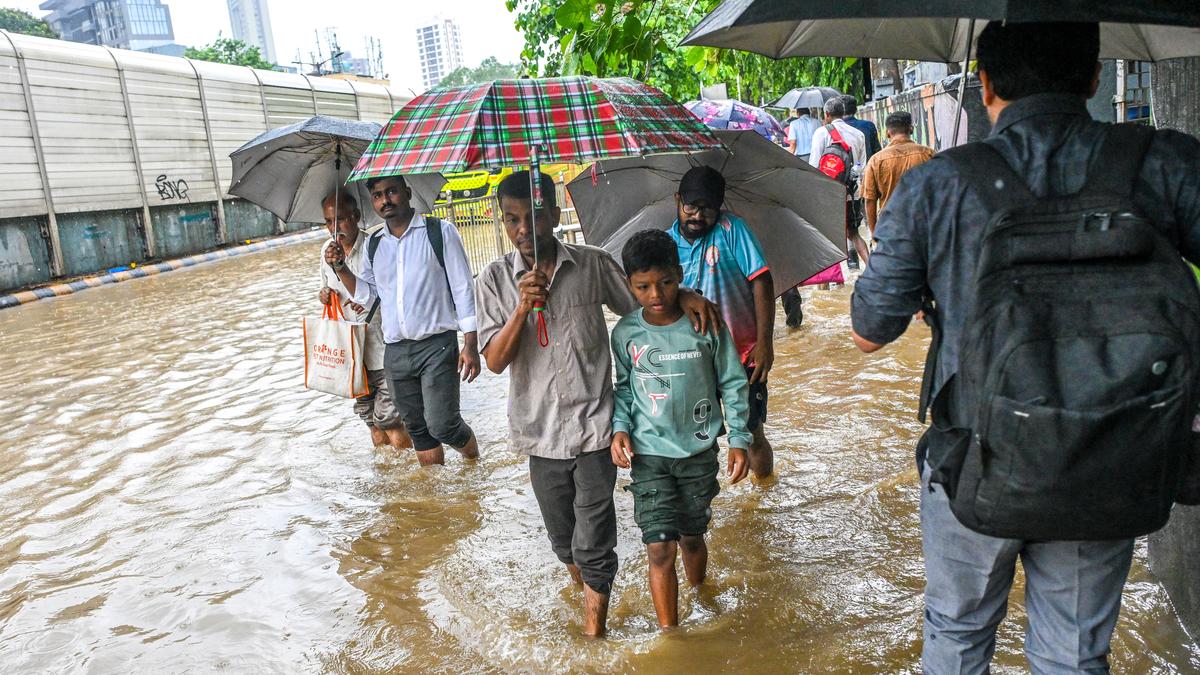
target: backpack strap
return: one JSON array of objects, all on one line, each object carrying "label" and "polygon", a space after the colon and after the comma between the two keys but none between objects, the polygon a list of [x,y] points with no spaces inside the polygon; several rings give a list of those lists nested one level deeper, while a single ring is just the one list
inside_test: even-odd
[{"label": "backpack strap", "polygon": [[1102,145],[1089,167],[1087,181],[1079,194],[1117,195],[1132,199],[1144,157],[1154,136],[1154,128],[1133,124],[1113,124],[1108,130]]},{"label": "backpack strap", "polygon": [[839,145],[847,152],[852,153],[852,149],[842,137],[840,133],[833,124],[829,124],[825,127],[832,141]]},{"label": "backpack strap", "polygon": [[[374,268],[374,257],[382,238],[383,231],[382,228],[369,236],[367,244],[367,252],[370,263]],[[369,324],[372,320],[379,307],[380,301],[378,295],[367,315],[365,322]]]},{"label": "backpack strap", "polygon": [[445,263],[445,250],[444,235],[442,229],[442,221],[433,215],[426,218],[426,231],[428,240],[438,262],[441,265],[447,288],[449,292],[452,306],[455,305],[453,297],[453,289],[448,274]]}]

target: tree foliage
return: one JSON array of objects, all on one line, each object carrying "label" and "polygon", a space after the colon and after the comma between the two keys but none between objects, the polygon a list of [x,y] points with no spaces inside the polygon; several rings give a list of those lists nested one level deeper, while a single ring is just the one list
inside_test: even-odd
[{"label": "tree foliage", "polygon": [[8,8],[0,8],[0,29],[15,33],[56,39],[60,37],[48,23],[25,11]]},{"label": "tree foliage", "polygon": [[526,43],[521,55],[523,72],[534,77],[567,74],[634,77],[659,88],[677,99],[697,98],[700,87],[726,82],[731,96],[756,104],[768,103],[792,88],[811,85],[831,86],[847,93],[862,94],[862,75],[856,59],[828,58],[791,58],[778,61],[747,52],[704,47],[677,47],[682,38],[720,0],[505,0]]},{"label": "tree foliage", "polygon": [[258,47],[247,44],[241,40],[219,37],[212,43],[200,48],[189,47],[185,51],[184,56],[191,59],[252,67],[257,69],[272,70],[276,69],[275,65],[263,59]]},{"label": "tree foliage", "polygon": [[517,77],[519,73],[517,65],[500,63],[495,57],[488,57],[476,68],[461,67],[451,72],[439,81],[439,86],[455,86],[488,82],[498,79],[511,79]]}]

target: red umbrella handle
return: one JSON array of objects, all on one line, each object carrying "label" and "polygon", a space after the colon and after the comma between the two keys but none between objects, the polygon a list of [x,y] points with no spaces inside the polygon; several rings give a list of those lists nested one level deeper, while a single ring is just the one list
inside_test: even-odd
[{"label": "red umbrella handle", "polygon": [[540,346],[544,348],[549,346],[548,326],[545,318],[544,303],[539,301],[535,303],[534,311],[537,317],[537,339]]}]

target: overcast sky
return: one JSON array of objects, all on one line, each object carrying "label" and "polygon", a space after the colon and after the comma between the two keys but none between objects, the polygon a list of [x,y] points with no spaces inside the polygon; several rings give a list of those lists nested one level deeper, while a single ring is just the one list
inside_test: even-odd
[{"label": "overcast sky", "polygon": [[[372,35],[382,42],[384,65],[395,87],[422,90],[414,36],[417,25],[437,13],[458,22],[462,33],[464,58],[468,66],[476,65],[488,56],[494,56],[503,62],[518,62],[522,41],[502,0],[438,0],[434,2],[419,2],[411,0],[268,0],[277,57],[281,65],[290,65],[299,49],[302,60],[309,61],[309,53],[316,50],[314,31],[335,27],[341,48],[358,57],[366,57],[364,38]],[[225,0],[162,0],[170,8],[176,41],[187,46],[200,46],[213,41],[219,32],[231,37],[228,9]],[[45,14],[38,6],[42,0],[3,0],[0,4],[26,10],[39,17]],[[322,43],[326,58],[330,55]]]}]

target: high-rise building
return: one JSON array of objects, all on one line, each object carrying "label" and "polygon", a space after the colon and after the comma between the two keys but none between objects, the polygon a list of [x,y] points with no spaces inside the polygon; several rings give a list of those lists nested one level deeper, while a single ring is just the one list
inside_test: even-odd
[{"label": "high-rise building", "polygon": [[272,63],[277,63],[267,0],[227,0],[233,37],[258,48],[263,59]]},{"label": "high-rise building", "polygon": [[442,78],[463,65],[461,35],[457,23],[450,19],[436,18],[416,29],[418,53],[420,61],[423,86],[429,88],[436,86]]},{"label": "high-rise building", "polygon": [[135,50],[160,49],[172,45],[174,38],[169,8],[159,0],[47,0],[39,5],[40,9],[52,12],[44,18],[64,40]]}]

